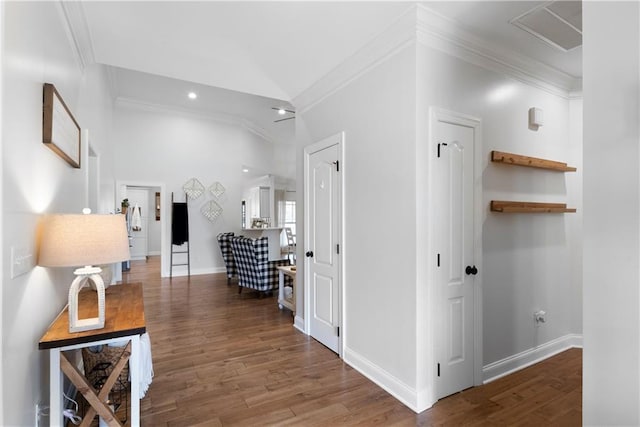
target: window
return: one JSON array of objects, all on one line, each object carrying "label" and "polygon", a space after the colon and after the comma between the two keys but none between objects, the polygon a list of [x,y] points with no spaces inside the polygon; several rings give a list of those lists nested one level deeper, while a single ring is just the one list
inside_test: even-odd
[{"label": "window", "polygon": [[285,204],[284,227],[290,227],[294,236],[296,235],[296,202],[288,200],[284,202]]},{"label": "window", "polygon": [[288,241],[286,233],[284,228],[290,228],[295,242],[296,230],[296,204],[295,200],[282,200],[278,202],[279,220],[279,226],[283,227],[283,231],[280,235],[280,244],[283,249],[288,247]]}]

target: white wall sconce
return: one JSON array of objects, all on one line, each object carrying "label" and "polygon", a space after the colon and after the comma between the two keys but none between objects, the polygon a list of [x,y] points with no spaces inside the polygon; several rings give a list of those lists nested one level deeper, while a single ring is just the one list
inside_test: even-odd
[{"label": "white wall sconce", "polygon": [[539,108],[533,107],[528,110],[529,125],[529,129],[536,131],[540,128],[539,127],[543,125],[544,121],[543,114],[543,110]]}]

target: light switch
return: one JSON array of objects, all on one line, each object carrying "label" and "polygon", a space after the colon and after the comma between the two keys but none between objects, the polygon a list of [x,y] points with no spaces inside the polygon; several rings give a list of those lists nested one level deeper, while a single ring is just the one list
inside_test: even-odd
[{"label": "light switch", "polygon": [[21,248],[11,247],[11,278],[15,278],[28,272],[34,267],[34,258],[32,253],[28,249],[23,247]]}]

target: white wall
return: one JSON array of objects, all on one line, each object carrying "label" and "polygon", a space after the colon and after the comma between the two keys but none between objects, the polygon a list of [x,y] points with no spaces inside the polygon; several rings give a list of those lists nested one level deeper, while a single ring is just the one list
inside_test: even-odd
[{"label": "white wall", "polygon": [[68,288],[72,278],[72,269],[46,269],[38,267],[26,274],[12,279],[10,275],[10,247],[25,248],[36,258],[36,226],[44,213],[79,212],[86,203],[86,140],[83,146],[83,169],[72,168],[42,143],[42,89],[44,81],[53,83],[84,130],[88,128],[99,149],[109,158],[108,148],[100,146],[107,141],[105,120],[110,114],[106,109],[109,105],[103,73],[98,66],[83,70],[79,64],[59,3],[49,2],[3,2],[4,12],[2,26],[4,47],[2,80],[2,158],[3,180],[2,221],[3,235],[2,318],[3,414],[2,425],[34,425],[34,404],[48,402],[48,354],[37,349],[38,342],[47,327],[66,303]]},{"label": "white wall", "polygon": [[582,301],[583,295],[583,217],[584,213],[583,198],[583,178],[584,174],[583,157],[583,100],[580,93],[580,97],[569,100],[569,142],[567,159],[570,159],[570,165],[577,168],[577,172],[565,174],[567,186],[567,196],[566,201],[568,206],[577,208],[577,212],[571,215],[571,220],[568,224],[567,232],[569,249],[572,294],[574,299],[572,302],[571,309],[573,317],[571,323],[570,330],[577,334],[583,334],[583,319],[582,315],[583,309]]},{"label": "white wall", "polygon": [[[5,3],[0,1],[0,63],[2,67],[2,72],[4,76],[5,53],[4,55],[5,33],[3,29],[5,25]],[[3,196],[4,192],[3,185],[4,177],[3,155],[4,135],[0,134],[0,144],[0,218],[4,218],[3,209]],[[4,364],[0,363],[0,424],[4,419]],[[3,124],[5,120],[4,113],[4,78],[0,76],[0,133],[2,132]],[[4,354],[4,338],[3,316],[0,314],[0,355]],[[0,263],[0,275],[4,278],[5,265],[4,261]],[[0,241],[4,241],[4,227],[0,225]],[[4,245],[0,245],[0,259],[4,260]],[[3,292],[0,291],[0,307],[3,307]]]},{"label": "white wall", "polygon": [[296,177],[296,146],[292,144],[280,143],[274,145],[274,160],[272,173],[277,176],[294,181]]},{"label": "white wall", "polygon": [[[88,142],[96,154],[99,164],[99,180],[98,209],[96,213],[105,214],[114,212],[112,203],[115,191],[114,182],[114,151],[111,145],[111,136],[113,116],[113,102],[110,92],[106,67],[98,65],[92,65],[85,69],[78,84],[83,88],[78,95],[78,107],[82,112],[83,120],[93,126],[83,129],[88,137]],[[88,149],[84,149],[83,157],[84,165],[88,165]],[[89,175],[87,169],[83,167],[86,182],[85,186],[89,186]],[[84,203],[88,207],[88,196],[85,196]],[[85,123],[80,123],[83,128]],[[85,191],[88,195],[88,187]]]},{"label": "white wall", "polygon": [[[305,146],[342,131],[345,135],[343,168],[344,192],[343,258],[344,262],[344,359],[362,369],[366,365],[389,377],[396,386],[414,390],[416,385],[416,277],[416,261],[413,255],[416,243],[415,170],[415,49],[405,49],[322,101],[309,110],[297,113],[298,152],[300,157]],[[302,168],[298,169],[297,212],[299,221],[303,216]],[[298,257],[304,246],[302,229],[297,232]]]},{"label": "white wall", "polygon": [[[580,201],[579,181],[563,173],[495,164],[489,161],[491,149],[567,162],[574,167],[580,160],[580,153],[571,144],[579,145],[578,137],[570,138],[569,100],[518,82],[505,76],[468,63],[436,50],[420,45],[418,58],[419,126],[428,126],[428,106],[434,106],[470,115],[482,120],[483,264],[481,271],[483,284],[483,365],[487,365],[536,348],[542,344],[581,332],[575,321],[580,295],[577,291],[581,273],[572,252],[572,243],[579,235],[580,217],[572,214],[501,214],[488,212],[490,200],[544,201],[568,203]],[[528,129],[528,109],[535,106],[544,109],[545,123],[537,132]],[[534,327],[533,312],[540,309],[547,311],[547,323],[539,327]],[[577,114],[572,117],[581,125]]]},{"label": "white wall", "polygon": [[[567,162],[581,168],[581,103],[523,84],[502,74],[473,65],[420,43],[409,45],[312,106],[297,110],[298,165],[301,161],[304,146],[340,131],[345,131],[344,315],[344,360],[369,374],[403,401],[418,410],[430,405],[432,397],[432,327],[429,323],[430,294],[426,221],[432,208],[428,195],[428,134],[429,107],[433,106],[477,117],[482,120],[482,210],[483,352],[482,356],[486,379],[581,342],[581,261],[580,248],[581,214],[516,215],[489,213],[490,199],[565,202],[581,210],[581,171],[572,175],[489,163],[490,150],[498,150]],[[535,106],[545,110],[545,124],[536,132],[528,130],[528,108]],[[541,308],[548,313],[547,323],[535,328],[532,314]],[[302,203],[302,170],[298,172],[299,207]],[[299,253],[305,248],[299,234]]]},{"label": "white wall", "polygon": [[[190,178],[197,178],[207,189],[217,181],[227,189],[221,199],[223,215],[213,224],[200,213],[200,208],[214,198],[208,191],[198,199],[189,201],[191,269],[191,275],[225,271],[223,262],[216,238],[218,233],[226,231],[241,232],[241,204],[244,181],[242,165],[265,171],[272,170],[274,152],[272,144],[236,125],[211,120],[204,117],[177,112],[162,108],[142,107],[132,103],[118,101],[115,108],[113,139],[116,155],[115,174],[120,182],[149,182],[165,184],[167,196],[163,203],[166,209],[163,214],[168,215],[165,232],[170,243],[170,198],[173,191],[175,201],[185,201],[185,196],[182,187]],[[169,246],[163,261],[163,275],[169,275]],[[186,274],[186,267],[174,267],[174,275]]]},{"label": "white wall", "polygon": [[640,425],[640,294],[640,179],[638,161],[640,157],[639,140],[640,67],[639,63],[640,41],[640,8],[638,2],[583,2],[584,41],[583,53],[584,73],[584,235],[584,291],[583,420],[584,425]]}]

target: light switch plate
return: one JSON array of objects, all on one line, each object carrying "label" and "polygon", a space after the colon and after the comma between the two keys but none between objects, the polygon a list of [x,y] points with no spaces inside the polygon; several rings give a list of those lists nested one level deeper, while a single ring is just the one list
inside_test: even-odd
[{"label": "light switch plate", "polygon": [[33,255],[29,249],[24,247],[19,248],[13,247],[11,249],[11,277],[12,279],[28,272],[34,267],[34,259]]}]

